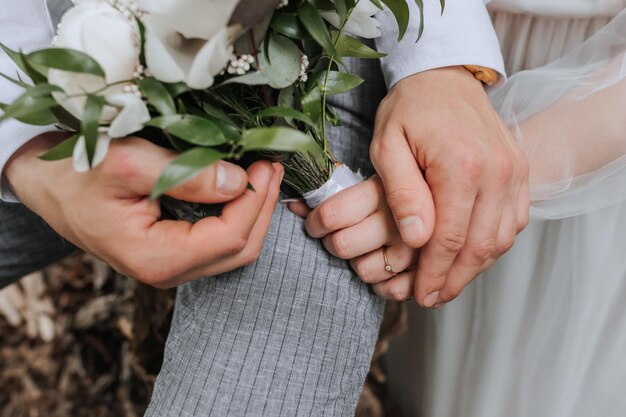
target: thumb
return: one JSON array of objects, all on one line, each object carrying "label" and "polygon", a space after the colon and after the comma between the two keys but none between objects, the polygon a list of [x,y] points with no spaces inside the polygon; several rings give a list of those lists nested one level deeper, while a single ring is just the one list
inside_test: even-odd
[{"label": "thumb", "polygon": [[[227,202],[235,199],[245,192],[248,182],[248,176],[244,169],[234,164],[222,161],[218,161],[204,169],[194,176],[180,185],[169,190],[166,194],[171,197],[181,200],[192,202],[209,204]],[[119,153],[124,154],[123,159],[122,180],[132,193],[143,196],[149,195],[165,169],[179,154],[173,151],[160,147],[142,139],[126,141],[126,146],[123,152],[112,152],[113,160]]]},{"label": "thumb", "polygon": [[434,230],[435,212],[433,198],[430,190],[403,133],[395,131],[375,132],[371,150],[371,159],[384,185],[388,205],[392,212],[398,228],[405,244],[413,248],[419,248],[425,245],[431,238]]}]

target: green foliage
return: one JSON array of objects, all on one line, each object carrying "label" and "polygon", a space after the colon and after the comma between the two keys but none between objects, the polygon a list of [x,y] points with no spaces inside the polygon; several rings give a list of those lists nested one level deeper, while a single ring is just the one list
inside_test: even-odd
[{"label": "green foliage", "polygon": [[295,152],[319,152],[319,147],[313,138],[298,130],[292,128],[282,127],[273,127],[271,128],[265,128],[251,129],[244,132],[241,139],[240,144],[246,151],[272,151]]},{"label": "green foliage", "polygon": [[0,122],[9,118],[13,118],[23,123],[40,126],[44,126],[55,123],[58,120],[50,110],[58,105],[55,100],[51,97],[51,93],[57,91],[62,91],[59,87],[48,84],[40,84],[33,87],[29,87],[26,92],[9,105],[4,108],[4,113],[0,118]]},{"label": "green foliage", "polygon": [[26,89],[30,87],[30,85],[24,82],[19,79],[16,79],[2,73],[0,73],[0,77],[4,78],[10,82],[24,89]]},{"label": "green foliage", "polygon": [[0,47],[7,55],[22,71],[26,73],[28,72],[24,64],[22,56],[23,55],[18,52],[13,50],[4,45],[5,44],[0,43]]},{"label": "green foliage", "polygon": [[30,65],[41,74],[45,76],[50,68],[77,73],[90,74],[96,76],[105,77],[105,72],[97,61],[86,54],[76,50],[60,48],[50,48],[33,52],[26,57]]},{"label": "green foliage", "polygon": [[193,145],[209,147],[225,144],[227,140],[222,130],[214,121],[198,116],[186,114],[176,114],[174,115],[164,116],[152,119],[147,125],[161,129],[165,132]]},{"label": "green foliage", "polygon": [[304,26],[301,22],[296,13],[277,12],[272,18],[270,26],[274,31],[287,37],[297,40],[309,40],[311,37]]},{"label": "green foliage", "polygon": [[366,59],[378,59],[386,56],[386,54],[377,51],[364,44],[364,43],[352,37],[345,34],[340,35],[336,32],[332,32],[333,39],[336,43],[336,48],[339,54],[344,57],[350,57]]},{"label": "green foliage", "polygon": [[195,177],[208,167],[226,156],[225,154],[214,149],[202,147],[195,147],[183,153],[179,156],[164,170],[152,191],[150,198],[154,200],[176,187]]},{"label": "green foliage", "polygon": [[406,0],[381,0],[392,12],[397,22],[399,30],[399,34],[398,41],[400,41],[404,36],[408,27],[410,10]]},{"label": "green foliage", "polygon": [[310,117],[303,113],[292,108],[284,107],[273,107],[267,108],[257,113],[257,116],[263,118],[279,117],[283,118],[288,121],[290,121],[294,119],[304,123],[315,130],[316,125]]},{"label": "green foliage", "polygon": [[77,134],[70,137],[59,144],[53,148],[43,155],[38,158],[45,161],[55,161],[64,159],[72,157],[74,148],[79,139],[80,135]]},{"label": "green foliage", "polygon": [[416,3],[419,10],[420,18],[420,23],[418,35],[418,39],[417,40],[421,39],[424,29],[424,7],[423,0],[415,0]]},{"label": "green foliage", "polygon": [[311,36],[324,50],[327,55],[332,56],[340,56],[336,51],[327,26],[316,7],[307,1],[303,1],[298,8],[298,16],[302,24]]},{"label": "green foliage", "polygon": [[87,152],[88,159],[90,166],[93,164],[93,160],[99,135],[98,129],[100,125],[100,120],[105,103],[105,101],[103,97],[95,95],[88,95],[87,98],[83,115],[82,126],[82,133],[85,139],[85,143]]},{"label": "green foliage", "polygon": [[268,50],[268,56],[261,54],[260,59],[260,72],[267,78],[269,86],[273,88],[280,89],[285,88],[295,83],[300,75],[301,65],[301,53],[297,45],[292,41],[281,35],[273,34],[269,37]]},{"label": "green foliage", "polygon": [[364,81],[363,79],[355,75],[349,73],[336,71],[329,71],[324,81],[319,81],[319,87],[322,92],[326,92],[327,95],[338,95],[352,90],[361,85]]},{"label": "green foliage", "polygon": [[319,120],[321,116],[322,102],[322,96],[321,92],[318,88],[314,88],[305,94],[302,98],[302,106],[303,112],[313,120]]},{"label": "green foliage", "polygon": [[155,109],[162,115],[169,115],[176,114],[176,106],[169,90],[165,86],[164,84],[152,77],[147,77],[137,81],[138,86],[142,94]]}]

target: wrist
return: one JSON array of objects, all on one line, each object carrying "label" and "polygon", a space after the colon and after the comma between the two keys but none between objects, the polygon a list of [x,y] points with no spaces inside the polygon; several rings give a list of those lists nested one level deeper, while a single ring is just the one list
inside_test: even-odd
[{"label": "wrist", "polygon": [[485,91],[481,82],[474,78],[473,74],[468,71],[465,66],[453,66],[437,68],[418,73],[408,77],[398,82],[392,89],[402,91],[411,94],[418,94],[422,91],[430,91],[436,88],[439,93],[448,90],[450,96],[457,95],[464,95],[467,90],[478,92],[482,95],[485,95]]},{"label": "wrist", "polygon": [[46,177],[40,174],[41,169],[45,167],[45,164],[54,164],[40,160],[39,157],[48,151],[68,137],[67,133],[61,132],[48,132],[35,137],[18,149],[5,164],[3,174],[11,191],[19,198],[23,200],[24,193],[30,188],[30,184],[35,183],[39,183]]}]

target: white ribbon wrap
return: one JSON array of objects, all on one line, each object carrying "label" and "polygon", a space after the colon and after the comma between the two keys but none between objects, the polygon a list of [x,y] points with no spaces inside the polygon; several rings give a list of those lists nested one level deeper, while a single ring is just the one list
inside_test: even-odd
[{"label": "white ribbon wrap", "polygon": [[302,196],[310,208],[314,208],[318,206],[323,202],[334,195],[344,190],[365,181],[360,172],[354,172],[344,164],[335,169],[331,177],[323,186],[316,190],[305,193]]}]

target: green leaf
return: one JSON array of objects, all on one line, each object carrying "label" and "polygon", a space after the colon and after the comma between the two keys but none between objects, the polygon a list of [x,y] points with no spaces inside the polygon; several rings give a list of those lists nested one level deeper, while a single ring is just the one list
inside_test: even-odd
[{"label": "green leaf", "polygon": [[273,107],[267,108],[257,113],[258,117],[266,118],[271,117],[281,117],[287,119],[293,119],[298,120],[308,125],[313,128],[317,128],[315,124],[311,118],[305,114],[292,108],[282,107],[276,106],[278,107]]},{"label": "green leaf", "polygon": [[419,41],[421,38],[423,34],[425,25],[424,20],[424,7],[423,0],[415,0],[416,3],[418,7],[420,16],[420,23],[417,41]]},{"label": "green leaf", "polygon": [[340,21],[344,21],[347,15],[348,9],[348,5],[346,4],[346,0],[335,0],[334,5],[335,3],[335,8],[340,18]]},{"label": "green leaf", "polygon": [[315,152],[319,150],[319,146],[312,137],[298,130],[286,127],[274,127],[270,128],[260,128],[247,130],[243,134],[240,143],[243,148],[247,151],[259,150],[270,151],[297,152]]},{"label": "green leaf", "polygon": [[340,126],[342,125],[342,121],[337,109],[328,105],[327,104],[327,108],[326,117],[329,123],[334,126]]},{"label": "green leaf", "polygon": [[311,39],[311,37],[304,26],[303,26],[296,13],[275,13],[270,24],[273,30],[292,39],[305,40]]},{"label": "green leaf", "polygon": [[191,90],[185,83],[181,82],[179,83],[170,83],[164,84],[171,96],[175,98],[184,93],[191,91]]},{"label": "green leaf", "polygon": [[26,124],[44,126],[55,123],[57,121],[56,117],[52,114],[51,109],[57,106],[56,101],[50,96],[53,91],[62,91],[59,87],[48,84],[40,84],[30,88],[22,95],[15,100],[12,104],[8,105],[3,109],[5,113],[0,118],[0,122],[9,118],[13,118]]},{"label": "green leaf", "polygon": [[446,5],[445,0],[440,0],[441,10],[441,14],[443,15],[445,11],[445,7]]},{"label": "green leaf", "polygon": [[322,96],[320,90],[317,88],[315,88],[305,94],[302,98],[302,108],[303,112],[309,116],[313,120],[319,120],[321,113],[322,108],[321,101]]},{"label": "green leaf", "polygon": [[373,4],[377,6],[380,10],[383,10],[383,6],[380,0],[370,0]]},{"label": "green leaf", "polygon": [[97,142],[99,135],[98,129],[100,125],[100,120],[105,102],[104,97],[95,95],[88,95],[87,98],[83,115],[81,130],[82,134],[85,138],[85,142],[89,164],[92,164],[95,153]]},{"label": "green leaf", "polygon": [[79,139],[80,135],[77,134],[70,137],[59,144],[53,148],[43,155],[38,158],[45,161],[56,161],[72,157],[74,148],[76,144]]},{"label": "green leaf", "polygon": [[254,86],[259,85],[265,85],[269,84],[270,80],[267,75],[257,71],[258,72],[251,72],[247,74],[230,78],[222,83],[221,85],[234,84],[241,84]]},{"label": "green leaf", "polygon": [[378,59],[386,56],[388,54],[381,53],[373,49],[356,39],[347,35],[342,34],[337,41],[338,32],[332,32],[333,40],[336,40],[336,49],[342,56],[369,59]]},{"label": "green leaf", "polygon": [[105,73],[100,64],[88,55],[76,50],[60,48],[50,48],[33,52],[26,57],[29,63],[41,74],[46,75],[49,69],[53,68],[70,72],[90,74],[97,76],[105,77]]},{"label": "green leaf", "polygon": [[216,150],[209,148],[195,147],[183,153],[178,157],[164,170],[152,191],[150,198],[154,200],[173,188],[184,183],[199,174],[207,167],[224,158],[224,154]]},{"label": "green leaf", "polygon": [[176,114],[176,106],[170,93],[163,83],[152,77],[147,77],[137,81],[139,88],[150,104],[155,107],[160,114],[165,115],[169,115]]},{"label": "green leaf", "polygon": [[199,116],[178,114],[155,118],[148,122],[147,126],[159,128],[170,134],[175,136],[186,142],[200,146],[215,146],[226,143],[227,140],[222,130],[214,121]]},{"label": "green leaf", "polygon": [[397,22],[399,30],[399,35],[398,40],[401,40],[404,36],[408,27],[410,11],[406,0],[381,0],[391,11],[395,18]]},{"label": "green leaf", "polygon": [[81,131],[81,122],[74,116],[62,107],[60,106],[56,106],[51,109],[52,114],[55,116],[58,122],[70,128],[75,131]]},{"label": "green leaf", "polygon": [[47,74],[42,74],[33,67],[29,61],[26,55],[20,52],[21,57],[25,71],[26,75],[36,84],[40,84],[47,83]]},{"label": "green leaf", "polygon": [[145,33],[146,29],[145,26],[141,20],[137,17],[134,18],[134,19],[139,29],[140,39],[140,43],[141,47],[139,59],[140,59],[140,63],[145,66],[146,64],[145,52],[146,38]]},{"label": "green leaf", "polygon": [[299,49],[295,43],[283,36],[274,34],[271,37],[268,47],[269,58],[262,54],[260,57],[261,73],[269,79],[269,84],[272,88],[279,89],[285,88],[293,84],[299,78],[301,70],[301,54]]},{"label": "green leaf", "polygon": [[0,47],[9,57],[23,72],[27,73],[26,67],[25,67],[22,54],[9,48],[3,44],[1,43],[0,42]]},{"label": "green leaf", "polygon": [[[340,57],[334,46],[326,24],[316,8],[307,1],[303,1],[298,8],[298,15],[302,23],[314,40],[325,50],[328,55],[332,55],[338,58]],[[396,1],[400,1],[404,2],[404,0],[393,0]]]},{"label": "green leaf", "polygon": [[[328,81],[326,85],[327,95],[335,95],[347,92],[361,85],[365,80],[353,74],[336,71],[330,71],[328,74]],[[319,89],[323,89],[323,84],[324,80],[322,77],[318,82]]]},{"label": "green leaf", "polygon": [[32,86],[18,79],[13,78],[2,73],[0,73],[0,77],[2,77],[14,84],[22,88],[26,89]]}]

